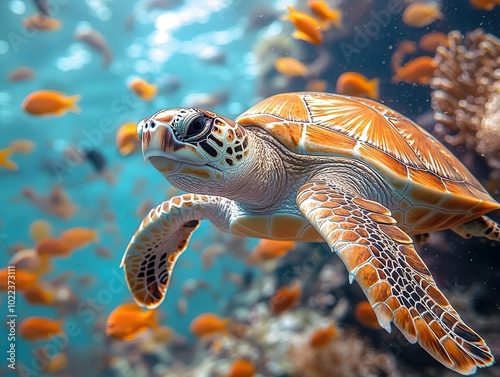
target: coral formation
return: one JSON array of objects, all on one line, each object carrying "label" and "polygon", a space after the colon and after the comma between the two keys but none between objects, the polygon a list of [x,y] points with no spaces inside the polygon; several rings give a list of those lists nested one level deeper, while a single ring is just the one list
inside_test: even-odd
[{"label": "coral formation", "polygon": [[446,142],[453,145],[464,144],[469,149],[473,149],[478,153],[484,156],[490,167],[495,170],[500,170],[500,134],[499,130],[500,110],[500,40],[494,36],[486,33],[479,28],[463,37],[457,30],[448,34],[449,47],[439,46],[435,59],[437,68],[431,81],[432,95],[432,106],[435,112],[434,117],[438,123],[436,131],[451,133],[444,136]]}]

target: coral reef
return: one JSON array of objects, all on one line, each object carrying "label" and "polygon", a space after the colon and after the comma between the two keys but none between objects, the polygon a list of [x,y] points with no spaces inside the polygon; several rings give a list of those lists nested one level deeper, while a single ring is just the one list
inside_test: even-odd
[{"label": "coral reef", "polygon": [[[449,47],[439,46],[435,59],[437,68],[431,81],[432,95],[432,106],[434,110],[434,118],[438,122],[436,132],[444,135],[444,140],[451,145],[465,144],[466,148],[475,150],[478,154],[483,155],[490,167],[495,171],[500,170],[500,130],[498,125],[500,120],[500,40],[494,36],[486,33],[479,28],[463,37],[458,31],[449,32],[448,37]],[[500,172],[495,173],[498,177]]]}]

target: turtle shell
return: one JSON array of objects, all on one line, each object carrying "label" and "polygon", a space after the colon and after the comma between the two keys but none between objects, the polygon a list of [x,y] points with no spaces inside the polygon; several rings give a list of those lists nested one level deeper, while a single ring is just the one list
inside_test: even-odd
[{"label": "turtle shell", "polygon": [[[279,94],[268,98],[255,105],[238,117],[235,121],[244,127],[257,126],[267,131],[289,150],[297,154],[331,156],[356,159],[371,167],[389,182],[406,203],[401,203],[402,211],[407,207],[419,207],[420,210],[409,211],[404,217],[405,223],[410,224],[438,209],[448,214],[432,224],[426,223],[424,228],[447,228],[457,223],[463,222],[465,213],[470,219],[500,207],[484,188],[458,159],[428,132],[401,114],[377,102],[368,99],[323,93],[302,92]],[[449,218],[449,213],[457,213],[455,220]],[[403,218],[396,213],[395,217]]]}]

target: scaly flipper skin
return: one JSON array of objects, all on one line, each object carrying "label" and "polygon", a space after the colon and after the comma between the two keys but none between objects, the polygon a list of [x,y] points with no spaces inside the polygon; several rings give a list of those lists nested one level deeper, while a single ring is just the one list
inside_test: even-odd
[{"label": "scaly flipper skin", "polygon": [[221,222],[222,217],[219,213],[223,202],[228,200],[219,197],[193,194],[187,194],[174,197],[151,210],[142,222],[126,248],[121,264],[124,268],[126,279],[129,289],[138,305],[151,309],[155,308],[160,305],[165,296],[175,263],[182,252],[186,249],[191,235],[198,226],[201,219],[208,219],[217,224]]},{"label": "scaly flipper skin", "polygon": [[479,237],[484,237],[491,240],[495,241],[500,242],[500,228],[499,224],[494,221],[486,216],[479,217],[480,218],[464,223],[458,225],[451,229],[464,238],[471,238],[472,236]]},{"label": "scaly flipper skin", "polygon": [[411,238],[396,225],[396,221],[389,210],[377,202],[365,199],[354,193],[347,193],[327,178],[318,177],[311,180],[300,188],[297,197],[297,203],[302,213],[323,237],[331,249],[338,254],[348,269],[351,281],[356,278],[376,313],[379,323],[388,331],[392,330],[389,322],[393,321],[411,343],[417,342],[435,358],[449,368],[466,375],[475,373],[477,366],[484,367],[492,365],[494,360],[490,350],[482,338],[466,325],[437,287],[428,269],[416,252]]}]

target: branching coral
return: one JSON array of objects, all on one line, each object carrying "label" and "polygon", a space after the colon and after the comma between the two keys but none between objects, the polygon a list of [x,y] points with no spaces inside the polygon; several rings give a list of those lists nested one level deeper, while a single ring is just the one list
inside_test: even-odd
[{"label": "branching coral", "polygon": [[369,345],[354,333],[345,331],[340,335],[330,341],[330,343],[323,347],[314,348],[310,346],[308,337],[301,334],[297,334],[292,338],[289,350],[289,359],[294,367],[294,376],[309,377],[372,377],[383,376],[394,377],[400,375],[397,369],[395,360],[391,355],[373,350]]},{"label": "branching coral", "polygon": [[438,66],[431,81],[432,95],[432,106],[435,112],[434,117],[440,127],[445,127],[452,135],[445,135],[445,141],[453,145],[465,143],[466,147],[472,149],[485,157],[489,165],[494,169],[500,169],[500,40],[492,35],[486,33],[480,28],[463,37],[457,30],[448,34],[449,43],[448,47],[439,46],[435,60]]}]

